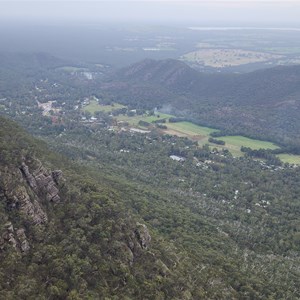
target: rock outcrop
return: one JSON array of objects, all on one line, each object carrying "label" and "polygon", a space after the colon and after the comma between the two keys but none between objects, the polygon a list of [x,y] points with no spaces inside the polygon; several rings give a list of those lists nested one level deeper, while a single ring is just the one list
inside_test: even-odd
[{"label": "rock outcrop", "polygon": [[[27,234],[25,230],[26,226],[21,223],[37,226],[41,226],[48,222],[48,218],[45,207],[46,202],[50,202],[57,203],[61,201],[59,187],[63,184],[64,180],[61,170],[50,171],[43,166],[41,162],[35,159],[28,161],[24,159],[20,167],[6,166],[0,170],[0,199],[6,206],[8,213],[8,221],[2,231],[0,238],[0,250],[5,248],[5,244],[9,244],[16,250],[26,254],[30,249],[30,239],[33,237]],[[18,222],[14,222],[16,214],[18,215]],[[43,230],[42,226],[40,229]]]},{"label": "rock outcrop", "polygon": [[20,169],[25,178],[29,185],[36,194],[41,195],[46,195],[46,199],[49,201],[58,202],[60,201],[59,191],[57,186],[62,177],[62,171],[58,170],[51,172],[49,171],[38,161],[39,164],[37,169],[32,172],[29,171],[29,167],[23,162]]},{"label": "rock outcrop", "polygon": [[147,249],[149,246],[151,239],[151,234],[150,236],[147,226],[144,224],[142,224],[138,222],[137,223],[136,225],[137,227],[135,231],[135,234],[137,239],[139,243],[142,248],[143,249]]},{"label": "rock outcrop", "polygon": [[11,222],[9,222],[5,224],[5,229],[4,233],[2,237],[2,243],[0,244],[4,244],[4,242],[9,242],[7,243],[11,244],[14,249],[17,249],[17,241],[15,237],[14,230],[13,226]]},{"label": "rock outcrop", "polygon": [[5,224],[5,229],[3,234],[1,238],[0,239],[0,250],[4,249],[5,243],[6,243],[10,244],[14,249],[21,252],[26,254],[30,249],[30,246],[27,238],[25,233],[25,229],[24,228],[20,228],[16,230],[14,228],[12,223],[10,222],[9,222]]},{"label": "rock outcrop", "polygon": [[14,202],[14,207],[19,208],[23,215],[29,219],[33,224],[37,225],[42,224],[47,222],[48,220],[47,214],[44,212],[35,195],[31,199],[26,190],[24,186],[19,186],[14,192],[12,199]]},{"label": "rock outcrop", "polygon": [[21,228],[16,231],[16,235],[19,242],[19,246],[20,250],[24,253],[28,252],[30,250],[30,246],[25,233],[25,229]]}]

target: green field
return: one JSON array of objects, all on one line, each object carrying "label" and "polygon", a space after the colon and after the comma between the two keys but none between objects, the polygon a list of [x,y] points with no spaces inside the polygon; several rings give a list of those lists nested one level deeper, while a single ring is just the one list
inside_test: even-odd
[{"label": "green field", "polygon": [[[250,147],[252,149],[275,149],[279,147],[274,144],[269,142],[252,139],[241,136],[226,136],[218,138],[219,139],[225,141],[225,145],[221,146],[207,142],[210,136],[210,133],[218,131],[218,130],[211,128],[197,125],[190,122],[186,122],[165,123],[168,129],[163,130],[164,133],[183,137],[187,137],[198,142],[200,146],[207,144],[214,148],[220,149],[224,148],[229,150],[234,156],[242,156],[243,154],[240,150],[242,146],[246,147]],[[156,116],[136,116],[130,117],[121,115],[117,117],[117,121],[123,121],[127,122],[132,126],[137,126],[140,120],[150,123],[156,120],[161,119],[173,117],[171,115],[163,114],[159,114],[159,118]]]},{"label": "green field", "polygon": [[243,146],[248,147],[254,150],[263,149],[269,149],[273,150],[279,148],[279,147],[274,144],[270,142],[262,141],[248,138],[241,136],[223,136],[225,137],[220,137],[217,139],[223,140],[225,143],[226,148],[230,151],[235,155],[239,153],[241,154],[240,148]]},{"label": "green field", "polygon": [[167,119],[174,116],[166,114],[160,113],[157,116],[153,115],[154,116],[142,115],[138,115],[131,117],[130,117],[126,115],[120,115],[116,117],[118,121],[121,121],[128,122],[130,125],[137,126],[140,120],[150,123],[157,120],[163,119]]},{"label": "green field", "polygon": [[197,125],[190,122],[176,122],[174,123],[168,123],[166,124],[168,128],[169,129],[173,130],[189,135],[198,135],[203,137],[208,137],[209,134],[218,130],[210,128]]},{"label": "green field", "polygon": [[83,110],[91,113],[92,114],[93,114],[97,111],[100,111],[108,113],[114,110],[124,108],[125,106],[116,103],[112,105],[99,105],[97,101],[96,100],[92,100],[89,105],[85,106],[83,109]]},{"label": "green field", "polygon": [[264,149],[274,149],[278,148],[275,144],[268,142],[252,139],[241,136],[227,136],[216,138],[225,141],[225,145],[221,146],[208,142],[208,140],[210,133],[217,131],[216,129],[200,126],[194,124],[189,122],[179,122],[175,123],[167,123],[168,130],[165,133],[176,134],[180,136],[186,136],[193,139],[198,141],[199,145],[203,145],[207,143],[212,147],[219,149],[223,148],[227,149],[235,156],[242,156],[243,154],[240,150],[242,146],[251,148],[256,150],[261,148]]},{"label": "green field", "polygon": [[71,73],[78,72],[83,72],[89,70],[86,68],[82,68],[71,66],[65,66],[63,67],[57,68],[57,70],[60,70]]},{"label": "green field", "polygon": [[300,155],[284,154],[280,154],[276,156],[282,161],[282,162],[292,164],[298,164],[299,166],[300,162]]},{"label": "green field", "polygon": [[[244,155],[240,150],[242,146],[250,148],[254,150],[263,149],[269,149],[273,150],[279,148],[278,146],[273,143],[249,138],[241,136],[226,136],[216,138],[225,142],[224,146],[214,144],[208,142],[211,133],[219,130],[211,128],[197,125],[190,122],[179,122],[171,123],[167,122],[163,124],[166,125],[167,129],[163,131],[164,133],[183,137],[187,137],[198,142],[199,145],[209,144],[213,148],[222,149],[224,148],[229,150],[233,155],[238,157]],[[157,115],[150,116],[146,115],[137,115],[130,117],[126,115],[120,115],[116,117],[117,120],[127,122],[130,126],[141,127],[138,124],[141,120],[149,123],[161,119],[168,119],[175,116],[167,114],[160,113]],[[93,114],[97,111],[100,111],[108,113],[116,109],[125,108],[123,105],[116,103],[112,105],[99,105],[97,101],[93,99],[90,104],[83,108],[84,111],[88,111]],[[277,156],[284,162],[292,164],[300,164],[300,155],[281,154]]]}]

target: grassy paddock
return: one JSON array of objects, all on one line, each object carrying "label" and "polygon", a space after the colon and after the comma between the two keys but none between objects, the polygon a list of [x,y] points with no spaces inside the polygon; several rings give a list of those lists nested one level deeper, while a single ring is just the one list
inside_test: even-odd
[{"label": "grassy paddock", "polygon": [[282,161],[282,162],[292,164],[296,164],[300,165],[300,155],[284,154],[280,154],[276,156]]},{"label": "grassy paddock", "polygon": [[144,121],[150,123],[157,120],[164,119],[168,119],[173,116],[171,115],[160,113],[156,116],[138,115],[136,115],[132,117],[130,117],[126,115],[120,115],[116,117],[118,121],[123,121],[127,122],[131,125],[136,126],[138,125],[139,121]]},{"label": "grassy paddock", "polygon": [[[221,149],[223,148],[227,149],[235,156],[242,156],[243,154],[240,150],[242,146],[256,150],[261,149],[271,149],[271,150],[279,148],[278,146],[270,142],[253,139],[241,136],[226,136],[216,138],[225,142],[224,146],[214,144],[208,142],[211,133],[219,130],[211,128],[197,125],[187,121],[170,123],[168,119],[175,116],[167,114],[160,113],[157,115],[150,116],[146,115],[137,115],[130,117],[126,115],[120,115],[116,117],[117,120],[126,122],[132,126],[139,126],[138,124],[140,120],[150,123],[156,120],[167,119],[166,125],[167,129],[162,131],[165,133],[189,138],[198,142],[200,146],[208,144],[213,148]],[[83,108],[84,111],[88,111],[93,114],[97,111],[100,111],[108,113],[116,109],[124,108],[126,106],[116,103],[113,105],[99,105],[97,101],[91,101],[90,104]],[[300,164],[300,156],[285,154],[277,155],[283,162],[287,162],[293,164]]]},{"label": "grassy paddock", "polygon": [[126,107],[120,104],[116,103],[113,105],[99,105],[97,101],[94,100],[90,102],[90,104],[84,107],[83,110],[89,112],[93,114],[97,111],[100,111],[108,113],[112,111],[118,109]]},{"label": "grassy paddock", "polygon": [[223,140],[227,146],[235,150],[240,150],[241,146],[248,147],[249,147],[254,150],[263,149],[269,149],[273,150],[279,148],[278,146],[270,142],[262,141],[248,138],[241,136],[223,136],[225,137],[220,137],[217,139]]},{"label": "grassy paddock", "polygon": [[71,73],[78,72],[83,72],[89,70],[86,68],[82,68],[71,66],[63,66],[65,67],[61,67],[57,69],[59,70]]},{"label": "grassy paddock", "polygon": [[240,150],[242,146],[257,150],[261,148],[264,149],[275,149],[279,147],[274,144],[269,142],[252,139],[241,136],[230,136],[218,137],[217,139],[223,140],[226,145],[222,146],[207,142],[208,141],[210,133],[217,131],[219,131],[215,129],[201,126],[188,122],[179,122],[175,123],[168,123],[166,124],[168,128],[165,133],[174,134],[180,136],[185,136],[192,139],[197,140],[200,146],[201,146],[207,143],[214,148],[220,149],[224,148],[229,150],[234,156],[242,156],[243,154]]},{"label": "grassy paddock", "polygon": [[186,122],[182,122],[168,123],[166,124],[168,128],[177,131],[184,133],[188,135],[195,135],[208,136],[209,134],[218,130],[210,128],[197,125],[190,122],[188,122],[184,121]]}]

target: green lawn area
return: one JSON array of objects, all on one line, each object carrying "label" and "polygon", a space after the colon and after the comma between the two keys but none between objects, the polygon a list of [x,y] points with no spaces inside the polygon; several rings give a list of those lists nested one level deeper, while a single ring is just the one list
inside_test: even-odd
[{"label": "green lawn area", "polygon": [[[222,146],[207,142],[211,133],[219,130],[197,125],[190,122],[179,122],[171,123],[167,122],[163,124],[166,125],[168,129],[163,131],[167,134],[170,134],[187,137],[192,139],[198,141],[199,145],[209,144],[212,148],[223,149],[223,148],[227,149],[235,156],[243,156],[243,154],[240,150],[242,146],[250,148],[254,150],[263,149],[276,149],[280,147],[270,142],[257,140],[241,136],[227,136],[216,138],[225,141],[225,145]],[[125,115],[120,115],[115,118],[119,121],[123,121],[128,123],[132,126],[138,126],[140,120],[150,123],[156,120],[163,119],[168,119],[175,116],[167,114],[160,113],[157,115],[150,116],[146,115],[136,115],[132,117]],[[97,101],[92,101],[89,105],[83,108],[85,111],[89,111],[93,114],[97,111],[110,112],[116,109],[124,108],[126,106],[116,103],[113,105],[99,105]],[[284,162],[300,164],[300,156],[286,154],[282,154],[277,156]]]},{"label": "green lawn area", "polygon": [[241,146],[248,147],[249,147],[254,150],[263,149],[269,149],[273,150],[279,148],[278,146],[270,142],[269,142],[258,140],[253,139],[241,136],[226,136],[222,137],[217,138],[221,140],[222,140],[229,144],[240,148]]},{"label": "green lawn area", "polygon": [[284,154],[280,154],[276,156],[282,161],[282,162],[292,164],[300,164],[300,155]]},{"label": "green lawn area", "polygon": [[218,137],[219,140],[221,140],[225,141],[225,145],[228,150],[237,155],[239,153],[241,154],[240,148],[243,146],[245,147],[249,147],[254,150],[263,149],[271,149],[271,150],[279,148],[279,147],[274,144],[270,142],[262,141],[248,138],[241,136],[225,136],[223,137]]},{"label": "green lawn area", "polygon": [[[168,128],[164,133],[188,137],[198,141],[199,145],[201,146],[207,143],[213,148],[221,149],[224,148],[228,149],[234,156],[242,156],[243,154],[240,150],[241,146],[249,147],[252,149],[275,149],[279,147],[274,144],[269,142],[252,139],[241,136],[226,136],[217,138],[225,141],[225,146],[221,146],[208,142],[209,135],[213,132],[218,131],[217,129],[201,126],[185,121],[186,122],[164,123]],[[118,119],[119,120],[127,121],[130,125],[138,125],[139,120],[142,120],[150,123],[158,118],[154,116],[149,117],[137,116],[131,117],[123,116],[119,116]],[[166,115],[160,114],[160,118],[168,118],[172,116]]]},{"label": "green lawn area", "polygon": [[128,122],[130,125],[137,126],[140,120],[150,123],[157,120],[163,119],[167,119],[174,116],[166,114],[160,113],[156,116],[138,115],[131,117],[130,117],[126,115],[121,115],[117,116],[117,120],[119,121],[123,121]]},{"label": "green lawn area", "polygon": [[218,131],[218,130],[212,128],[200,126],[189,122],[177,122],[175,123],[167,123],[168,130],[166,130],[166,133],[175,134],[182,136],[186,136],[195,140],[197,140],[199,145],[209,144],[212,148],[223,149],[223,148],[227,149],[235,156],[242,156],[243,154],[240,150],[241,146],[249,147],[252,149],[261,149],[259,148],[268,149],[274,149],[278,148],[275,144],[268,142],[252,139],[241,136],[230,136],[218,137],[217,139],[224,140],[226,145],[222,146],[207,142],[210,134],[210,133]]},{"label": "green lawn area", "polygon": [[89,70],[86,68],[82,68],[71,66],[63,66],[65,67],[61,67],[57,69],[60,70],[71,73],[76,72],[85,71]]},{"label": "green lawn area", "polygon": [[83,109],[85,111],[87,111],[93,114],[97,111],[100,111],[108,113],[112,111],[118,109],[126,107],[120,104],[116,103],[112,105],[99,105],[97,101],[96,100],[92,100],[89,105],[85,106]]},{"label": "green lawn area", "polygon": [[182,122],[168,123],[166,124],[168,128],[173,130],[181,132],[188,135],[195,135],[208,136],[209,134],[218,130],[210,128],[197,125],[190,122],[188,122],[184,121],[186,122]]}]

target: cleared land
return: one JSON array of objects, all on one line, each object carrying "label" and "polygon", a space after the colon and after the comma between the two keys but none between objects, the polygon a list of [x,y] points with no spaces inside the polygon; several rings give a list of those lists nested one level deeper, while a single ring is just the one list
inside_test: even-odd
[{"label": "cleared land", "polygon": [[296,164],[300,165],[300,155],[284,154],[280,154],[276,156],[282,161],[282,162],[292,164]]},{"label": "cleared land", "polygon": [[65,67],[61,67],[57,69],[60,70],[70,73],[79,72],[83,72],[89,70],[86,68],[82,68],[71,66],[63,66]]},{"label": "cleared land", "polygon": [[[145,128],[137,124],[141,121],[151,123],[154,121],[162,119],[167,119],[167,122],[162,124],[167,126],[166,130],[161,131],[166,134],[176,135],[182,137],[186,137],[198,142],[199,145],[209,144],[212,148],[223,149],[228,149],[233,155],[238,157],[244,155],[240,150],[242,146],[257,150],[260,149],[271,149],[271,150],[279,148],[278,146],[270,142],[262,141],[240,136],[228,136],[220,137],[216,138],[225,142],[225,146],[222,146],[207,142],[211,133],[219,130],[197,125],[190,122],[178,122],[172,123],[168,122],[169,118],[175,116],[167,114],[159,113],[156,115],[151,116],[145,115],[135,115],[131,117],[126,115],[120,115],[116,117],[116,121],[122,121],[126,122],[131,126]],[[95,99],[88,105],[83,108],[84,111],[88,111],[93,114],[97,111],[100,111],[108,113],[116,109],[124,108],[126,106],[116,103],[112,105],[100,105]],[[292,164],[300,164],[300,155],[281,154],[277,156],[284,162]]]},{"label": "cleared land", "polygon": [[139,121],[144,121],[150,123],[157,120],[165,119],[169,119],[170,117],[174,117],[174,116],[167,114],[160,113],[157,115],[150,116],[146,115],[136,115],[132,117],[130,117],[126,115],[120,115],[116,117],[118,121],[123,121],[129,123],[129,124],[134,126],[138,126]]},{"label": "cleared land", "polygon": [[183,132],[189,135],[195,135],[208,136],[209,134],[218,130],[210,128],[197,125],[190,122],[177,122],[173,123],[168,123],[166,124],[168,128],[179,131]]},{"label": "cleared land", "polygon": [[226,144],[222,146],[211,143],[208,142],[209,134],[218,130],[212,128],[204,127],[193,124],[189,122],[179,122],[177,123],[168,123],[166,124],[168,128],[165,132],[171,134],[173,134],[181,136],[185,136],[198,141],[199,145],[209,144],[212,148],[223,149],[221,148],[227,149],[235,156],[242,156],[243,154],[240,150],[242,146],[246,147],[250,147],[252,149],[275,149],[279,147],[274,144],[269,142],[252,139],[241,136],[230,136],[220,137],[216,139],[223,140]]},{"label": "cleared land", "polygon": [[210,133],[217,131],[219,131],[215,129],[197,125],[190,122],[177,122],[175,123],[168,123],[164,124],[168,127],[168,129],[163,131],[166,132],[164,133],[171,134],[183,137],[187,137],[198,142],[199,145],[201,146],[205,144],[209,144],[212,146],[216,146],[214,145],[209,143],[208,140]]},{"label": "cleared land", "polygon": [[224,137],[220,137],[217,139],[223,140],[228,150],[235,154],[241,153],[240,149],[242,146],[247,147],[248,147],[254,150],[263,149],[269,149],[273,150],[279,148],[278,146],[270,142],[262,141],[248,138],[241,136],[226,136]]},{"label": "cleared land", "polygon": [[[167,130],[161,130],[166,134],[176,135],[182,137],[186,137],[198,142],[199,145],[209,144],[212,148],[223,149],[221,148],[227,149],[235,156],[242,156],[243,154],[240,150],[242,146],[249,147],[252,149],[275,149],[279,147],[274,144],[269,142],[252,139],[241,136],[228,136],[216,138],[225,141],[225,146],[222,146],[207,142],[210,136],[210,133],[218,131],[218,130],[211,128],[197,125],[190,122],[179,122],[171,123],[167,122],[163,124],[167,126]],[[159,116],[136,116],[130,117],[121,115],[117,117],[117,121],[124,121],[128,123],[133,126],[137,126],[140,120],[150,123],[155,120],[169,118],[173,116],[166,114],[159,114]]]},{"label": "cleared land", "polygon": [[193,62],[207,66],[219,68],[242,65],[245,64],[270,61],[269,60],[279,59],[283,56],[276,54],[272,54],[268,53],[251,51],[239,49],[201,49],[196,51],[188,53],[182,56],[183,61]]},{"label": "cleared land", "polygon": [[108,113],[113,111],[114,110],[118,109],[125,108],[125,106],[116,103],[111,105],[103,105],[99,104],[96,100],[92,100],[88,105],[83,108],[83,110],[91,113],[92,114],[93,114],[98,111],[100,111]]}]

